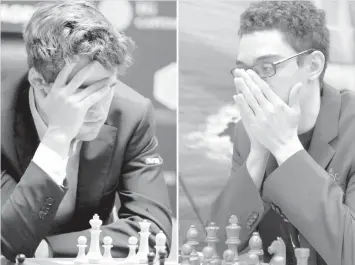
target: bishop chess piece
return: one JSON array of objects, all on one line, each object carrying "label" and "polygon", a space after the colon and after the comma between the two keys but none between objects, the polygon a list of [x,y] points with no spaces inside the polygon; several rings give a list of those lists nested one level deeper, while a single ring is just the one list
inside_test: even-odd
[{"label": "bishop chess piece", "polygon": [[91,226],[90,235],[91,233],[90,244],[90,248],[88,253],[87,256],[89,263],[95,264],[99,264],[101,259],[102,259],[102,256],[100,248],[100,241],[99,237],[101,232],[100,228],[102,224],[102,222],[97,214],[95,214],[91,220],[89,222]]},{"label": "bishop chess piece", "polygon": [[192,247],[188,244],[187,243],[182,246],[182,260],[181,265],[190,265],[190,256],[192,252]]},{"label": "bishop chess piece", "polygon": [[297,261],[297,265],[307,265],[308,263],[308,259],[310,254],[310,250],[307,248],[296,248],[295,250],[295,254]]},{"label": "bishop chess piece", "polygon": [[85,250],[87,246],[87,238],[84,236],[79,236],[78,239],[77,243],[78,250],[78,254],[75,260],[74,261],[75,264],[83,264],[88,263],[88,260],[85,253]]},{"label": "bishop chess piece", "polygon": [[238,217],[237,219],[236,215],[232,215],[229,220],[229,224],[226,228],[227,241],[225,243],[227,244],[228,248],[234,252],[234,263],[237,263],[239,260],[238,247],[241,242],[239,236],[241,228],[238,224]]},{"label": "bishop chess piece", "polygon": [[[216,245],[218,241],[219,241],[218,236],[219,227],[213,222],[212,222],[204,229],[206,229],[207,235],[205,239],[205,242],[213,249],[213,253],[212,260],[218,261],[217,262],[214,263],[217,265],[221,263],[221,261],[217,253],[216,249]],[[219,260],[219,263],[216,263],[218,262]]]},{"label": "bishop chess piece", "polygon": [[264,254],[263,250],[262,241],[258,232],[253,232],[252,236],[249,241],[249,247],[250,249],[248,253],[251,254],[256,254],[259,258],[259,260],[263,260],[263,256]]},{"label": "bishop chess piece", "polygon": [[214,250],[211,246],[207,246],[203,248],[202,255],[203,253],[202,265],[210,265],[211,263],[214,252]]},{"label": "bishop chess piece", "polygon": [[195,226],[196,225],[191,225],[187,233],[187,242],[192,248],[191,258],[194,259],[196,256],[198,259],[198,254],[196,250],[196,246],[199,244],[198,239],[198,231]]},{"label": "bishop chess piece", "polygon": [[146,220],[141,221],[143,222],[139,222],[140,227],[141,231],[139,232],[140,236],[139,243],[139,249],[137,254],[136,257],[139,264],[145,264],[146,262],[147,256],[149,252],[149,234],[150,236],[149,228],[151,224],[151,223]]}]

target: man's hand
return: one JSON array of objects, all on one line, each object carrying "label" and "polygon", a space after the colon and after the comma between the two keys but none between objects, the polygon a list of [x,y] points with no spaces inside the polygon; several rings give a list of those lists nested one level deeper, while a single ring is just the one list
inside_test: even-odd
[{"label": "man's hand", "polygon": [[299,92],[301,87],[300,83],[296,84],[291,90],[289,100],[289,105],[283,102],[272,90],[267,83],[260,78],[254,71],[250,70],[246,72],[243,70],[239,72],[240,77],[235,78],[235,83],[241,93],[236,96],[236,102],[240,109],[242,119],[246,119],[249,124],[250,133],[264,146],[273,154],[280,165],[298,151],[304,149],[299,140],[297,132],[300,118]]},{"label": "man's hand", "polygon": [[82,90],[78,89],[89,76],[92,72],[96,62],[92,62],[79,71],[67,85],[68,78],[76,63],[69,64],[64,67],[58,75],[51,89],[48,94],[41,90],[38,91],[37,99],[42,107],[44,112],[47,117],[48,129],[42,141],[49,147],[65,157],[67,156],[70,144],[79,132],[89,108],[102,99],[110,90],[110,84],[113,81],[110,77],[97,82]]}]

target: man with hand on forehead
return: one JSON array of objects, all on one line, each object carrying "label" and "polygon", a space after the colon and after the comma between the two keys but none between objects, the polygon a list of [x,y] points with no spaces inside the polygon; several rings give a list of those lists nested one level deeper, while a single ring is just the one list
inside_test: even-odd
[{"label": "man with hand on forehead", "polygon": [[[329,57],[329,33],[326,27],[325,14],[308,1],[265,1],[252,4],[241,16],[240,41],[236,67],[232,72],[237,93],[234,98],[242,119],[236,124],[231,176],[213,205],[212,215],[221,227],[226,227],[230,215],[234,214],[238,216],[242,228],[240,234],[241,244],[239,250],[245,249],[252,232],[257,230],[260,234],[263,244],[264,258],[267,263],[271,257],[267,249],[277,237],[281,237],[286,244],[287,264],[297,264],[294,252],[295,248],[310,248],[309,265],[355,264],[355,141],[355,92],[332,88],[323,82],[324,75]],[[226,235],[223,228],[224,233],[220,239],[219,252],[223,252]]]},{"label": "man with hand on forehead", "polygon": [[[128,251],[128,237],[133,236],[139,237],[140,228],[138,223],[145,219],[151,222],[149,243],[152,251],[155,244],[155,236],[161,229],[167,236],[168,251],[171,241],[171,213],[166,187],[161,168],[162,161],[157,151],[158,144],[155,135],[155,122],[151,102],[119,81],[116,76],[131,62],[130,51],[133,42],[122,33],[118,33],[93,4],[83,1],[61,1],[40,6],[33,15],[24,30],[24,38],[28,57],[29,73],[17,88],[3,84],[2,97],[8,102],[2,110],[1,243],[1,252],[7,259],[14,260],[17,254],[24,254],[28,257],[74,257],[79,253],[76,245],[79,236],[89,235],[90,221],[96,212],[103,221],[102,234],[113,239],[112,257],[127,257]],[[113,222],[112,211],[117,193],[121,205],[117,213],[119,219]]]}]

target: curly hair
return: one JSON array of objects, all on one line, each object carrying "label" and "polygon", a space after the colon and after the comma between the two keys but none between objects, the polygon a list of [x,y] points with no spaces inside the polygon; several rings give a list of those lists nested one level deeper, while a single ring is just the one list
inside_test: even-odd
[{"label": "curly hair", "polygon": [[[324,10],[319,9],[310,1],[263,1],[250,4],[248,9],[241,14],[241,19],[240,28],[238,32],[239,36],[246,34],[252,33],[256,31],[271,30],[275,29],[281,31],[284,35],[286,41],[295,51],[300,52],[309,49],[314,49],[322,52],[325,58],[325,63],[323,71],[320,76],[320,81],[322,82],[327,65],[329,54],[329,31],[326,26],[326,18]],[[301,63],[302,57],[298,58],[298,63]]]},{"label": "curly hair", "polygon": [[65,64],[71,62],[76,55],[87,55],[93,60],[97,60],[108,70],[118,70],[121,74],[132,62],[132,58],[131,54],[135,46],[133,41],[123,33],[118,32],[112,25],[97,9],[95,5],[88,1],[59,1],[52,3],[40,4],[25,27],[23,33],[28,58],[27,59],[29,68],[34,67],[38,72],[42,74],[46,82],[53,82],[58,74]]}]

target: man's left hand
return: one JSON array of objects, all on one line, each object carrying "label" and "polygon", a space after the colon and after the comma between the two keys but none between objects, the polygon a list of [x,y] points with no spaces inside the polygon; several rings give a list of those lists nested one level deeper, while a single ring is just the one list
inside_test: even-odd
[{"label": "man's left hand", "polygon": [[303,149],[298,137],[298,126],[300,119],[300,106],[299,99],[300,95],[301,83],[296,84],[291,90],[289,98],[289,106],[279,98],[265,81],[260,78],[254,71],[250,70],[245,71],[241,70],[238,75],[234,80],[235,84],[241,93],[236,96],[236,102],[239,106],[242,116],[250,121],[252,134],[273,154],[280,165],[297,152]]}]

